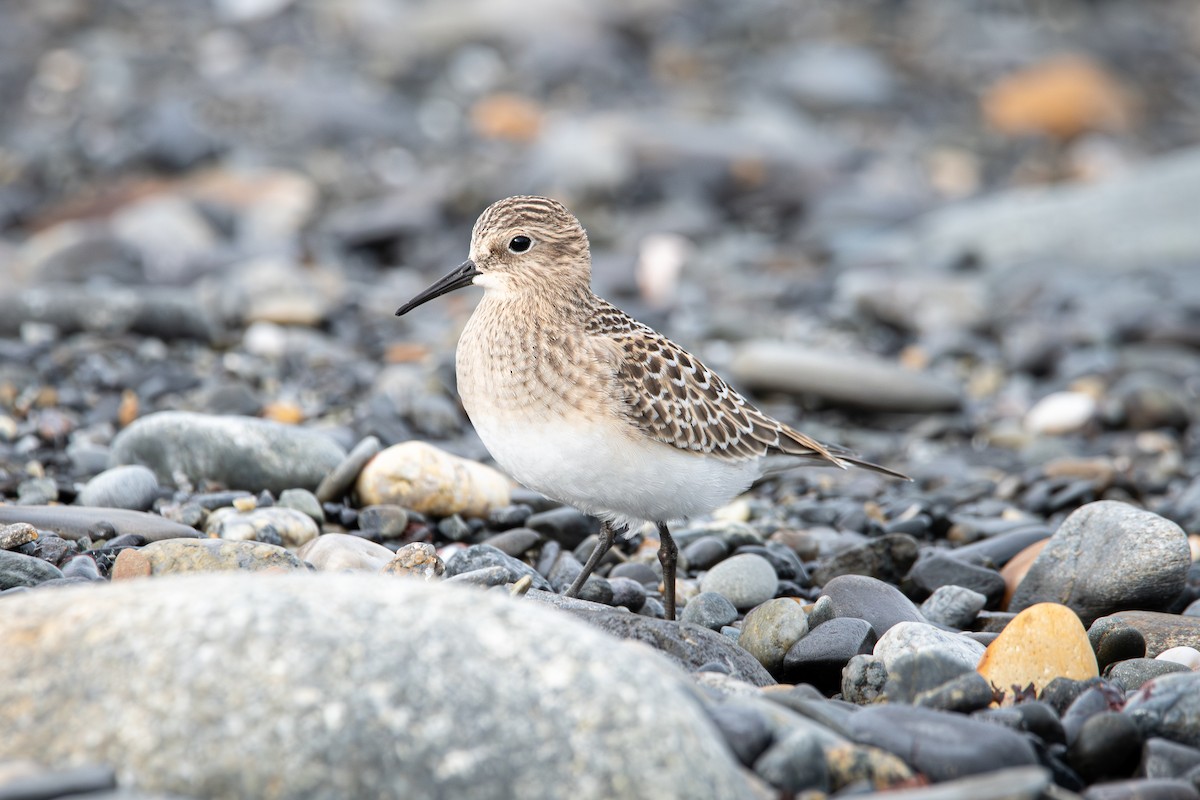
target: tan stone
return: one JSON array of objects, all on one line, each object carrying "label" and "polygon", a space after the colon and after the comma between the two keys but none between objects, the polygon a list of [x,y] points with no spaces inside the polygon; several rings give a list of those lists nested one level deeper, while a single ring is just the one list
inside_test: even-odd
[{"label": "tan stone", "polygon": [[503,474],[482,464],[452,455],[424,442],[408,441],[385,449],[368,462],[358,477],[356,488],[362,505],[395,504],[437,517],[459,514],[474,517],[486,516],[492,510],[509,504],[511,482]]},{"label": "tan stone", "polygon": [[1083,680],[1098,676],[1098,665],[1086,632],[1077,614],[1066,606],[1054,603],[1039,603],[1021,612],[1004,629],[987,649],[977,668],[978,672],[995,687],[1006,693],[1006,702],[1011,704],[1014,694],[1014,686],[1023,689],[1031,683],[1038,692],[1055,677]]}]

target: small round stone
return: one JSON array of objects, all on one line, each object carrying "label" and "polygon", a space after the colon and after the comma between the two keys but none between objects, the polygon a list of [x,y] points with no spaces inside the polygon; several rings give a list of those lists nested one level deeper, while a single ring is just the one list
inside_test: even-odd
[{"label": "small round stone", "polygon": [[158,480],[153,471],[143,465],[125,465],[111,468],[97,475],[86,484],[77,499],[78,505],[115,508],[144,511],[150,509],[159,492]]},{"label": "small round stone", "polygon": [[778,578],[770,563],[759,555],[743,554],[722,561],[706,573],[701,580],[701,589],[705,592],[715,592],[724,596],[739,610],[747,610],[774,597],[778,584]]},{"label": "small round stone", "polygon": [[689,600],[681,615],[681,622],[696,624],[718,632],[724,626],[729,625],[737,619],[738,611],[730,601],[723,595],[713,592],[702,592]]},{"label": "small round stone", "polygon": [[743,623],[739,644],[758,660],[766,668],[773,673],[779,670],[789,649],[808,632],[807,618],[802,606],[793,598],[777,598],[758,605],[747,614]]}]

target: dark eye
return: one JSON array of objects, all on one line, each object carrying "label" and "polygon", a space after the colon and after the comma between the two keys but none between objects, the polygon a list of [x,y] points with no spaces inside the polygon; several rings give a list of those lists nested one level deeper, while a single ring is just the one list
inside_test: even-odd
[{"label": "dark eye", "polygon": [[523,235],[519,235],[512,238],[508,246],[509,252],[518,253],[522,253],[527,251],[532,245],[532,240],[528,237]]}]

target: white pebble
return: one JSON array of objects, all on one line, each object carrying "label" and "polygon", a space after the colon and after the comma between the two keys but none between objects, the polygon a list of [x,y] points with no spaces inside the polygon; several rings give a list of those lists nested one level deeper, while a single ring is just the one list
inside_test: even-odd
[{"label": "white pebble", "polygon": [[1063,391],[1050,394],[1039,401],[1025,414],[1024,427],[1034,434],[1059,435],[1075,432],[1083,428],[1095,416],[1097,405],[1095,399],[1090,395],[1080,392]]},{"label": "white pebble", "polygon": [[1164,651],[1157,656],[1155,660],[1162,660],[1182,664],[1194,671],[1200,668],[1200,651],[1195,648],[1187,646],[1179,646]]}]

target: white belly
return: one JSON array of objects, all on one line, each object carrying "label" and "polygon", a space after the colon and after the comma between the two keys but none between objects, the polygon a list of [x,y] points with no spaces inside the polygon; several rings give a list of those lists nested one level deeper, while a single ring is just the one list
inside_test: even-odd
[{"label": "white belly", "polygon": [[762,472],[755,462],[735,464],[686,452],[658,442],[636,438],[634,429],[617,420],[571,424],[554,414],[540,420],[516,415],[495,415],[477,408],[471,419],[482,440],[499,465],[518,482],[542,494],[619,525],[666,521],[706,513],[723,505],[745,490]]}]

